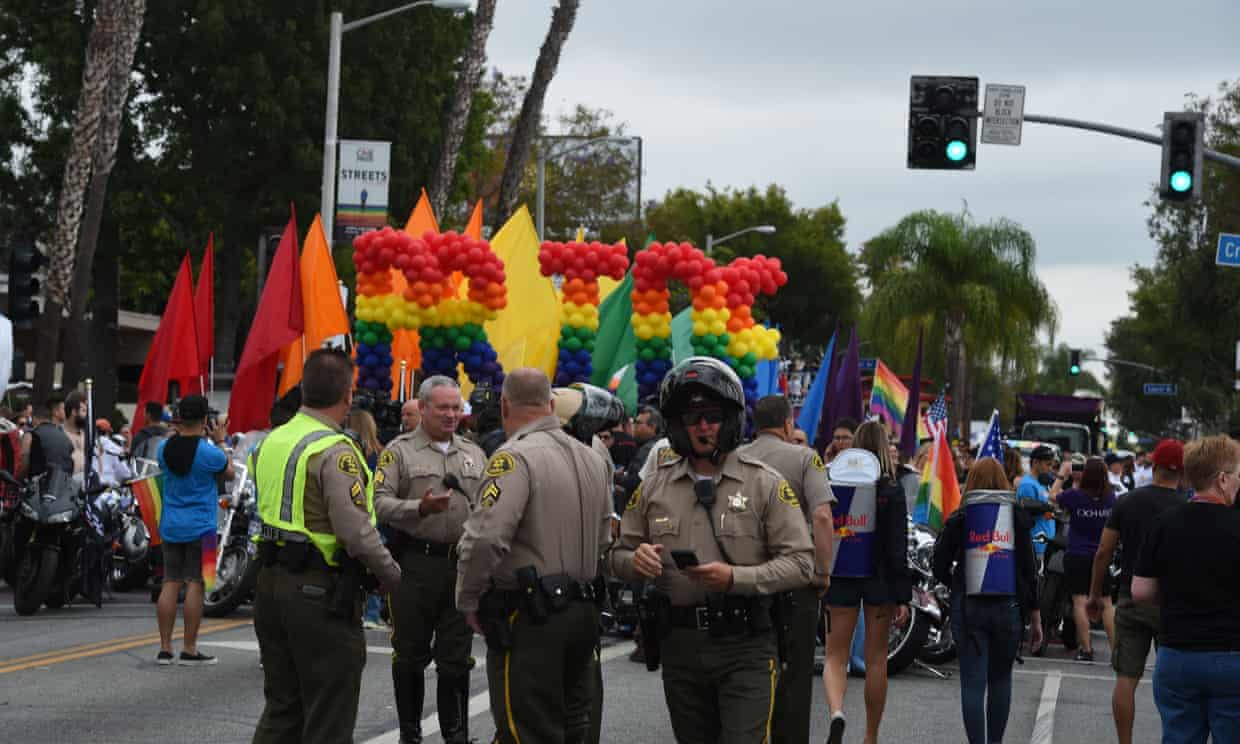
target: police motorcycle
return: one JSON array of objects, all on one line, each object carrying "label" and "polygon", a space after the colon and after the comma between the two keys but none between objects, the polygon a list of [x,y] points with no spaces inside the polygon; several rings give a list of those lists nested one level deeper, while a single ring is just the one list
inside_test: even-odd
[{"label": "police motorcycle", "polygon": [[257,511],[256,487],[246,465],[238,459],[244,456],[238,447],[235,453],[233,465],[235,476],[229,484],[228,490],[219,500],[219,513],[215,588],[204,595],[204,615],[211,617],[222,617],[231,613],[243,603],[252,600],[261,564],[257,556],[258,546],[254,539],[262,526]]},{"label": "police motorcycle", "polygon": [[51,608],[59,608],[69,601],[81,581],[80,557],[85,527],[82,515],[87,500],[81,478],[54,466],[24,485],[6,471],[0,471],[0,478],[20,492],[18,515],[13,528],[14,555],[11,576],[7,578],[14,589],[14,608],[18,615],[32,615],[44,604]]}]

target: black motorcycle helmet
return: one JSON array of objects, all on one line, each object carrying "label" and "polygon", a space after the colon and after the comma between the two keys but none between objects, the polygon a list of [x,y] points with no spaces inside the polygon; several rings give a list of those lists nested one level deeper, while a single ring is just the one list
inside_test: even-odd
[{"label": "black motorcycle helmet", "polygon": [[695,356],[685,360],[668,372],[660,385],[659,408],[664,418],[670,444],[675,452],[685,458],[694,457],[694,452],[689,434],[681,419],[681,414],[694,408],[717,404],[723,408],[724,416],[715,450],[711,455],[711,460],[717,463],[728,453],[736,449],[741,443],[745,421],[745,398],[743,386],[737,374],[724,362],[710,357]]},{"label": "black motorcycle helmet", "polygon": [[590,445],[594,436],[599,432],[614,427],[624,414],[624,407],[617,397],[606,390],[586,383],[575,383],[567,388],[554,388],[553,393],[556,414],[566,432],[585,444]]}]

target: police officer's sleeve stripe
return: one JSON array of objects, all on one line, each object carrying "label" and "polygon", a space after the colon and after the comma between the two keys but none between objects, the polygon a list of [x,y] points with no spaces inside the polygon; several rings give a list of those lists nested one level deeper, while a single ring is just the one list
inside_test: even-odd
[{"label": "police officer's sleeve stripe", "polygon": [[285,522],[291,522],[293,518],[294,486],[296,476],[297,464],[305,450],[312,444],[327,437],[338,436],[337,432],[326,430],[317,430],[309,433],[298,442],[291,452],[285,466],[280,518]]}]

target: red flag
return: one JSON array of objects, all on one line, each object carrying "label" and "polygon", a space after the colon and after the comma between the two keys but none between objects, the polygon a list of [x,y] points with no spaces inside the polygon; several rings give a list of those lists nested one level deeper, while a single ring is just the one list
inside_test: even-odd
[{"label": "red flag", "polygon": [[198,346],[192,286],[192,271],[188,251],[183,260],[160,323],[145,360],[139,384],[138,400],[134,425],[135,431],[145,425],[145,406],[149,401],[162,404],[166,401],[169,380],[194,377],[199,373]]},{"label": "red flag", "polygon": [[181,388],[183,393],[205,394],[204,383],[210,372],[210,360],[214,353],[214,307],[213,284],[213,233],[210,233],[207,247],[202,260],[197,284],[194,293],[194,303],[198,344],[198,358],[201,368],[200,372],[181,381]]},{"label": "red flag", "polygon": [[299,270],[299,251],[294,214],[287,225],[276,253],[237,369],[231,394],[228,419],[229,430],[234,433],[270,427],[269,411],[275,399],[278,364],[282,348],[301,336],[304,330],[303,309]]}]

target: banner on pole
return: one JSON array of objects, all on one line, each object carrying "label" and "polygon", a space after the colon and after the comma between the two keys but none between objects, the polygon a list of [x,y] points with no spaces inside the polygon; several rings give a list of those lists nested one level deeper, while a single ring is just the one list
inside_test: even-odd
[{"label": "banner on pole", "polygon": [[337,184],[337,205],[332,238],[333,242],[348,241],[365,232],[383,227],[387,224],[391,142],[342,140],[339,145]]}]

